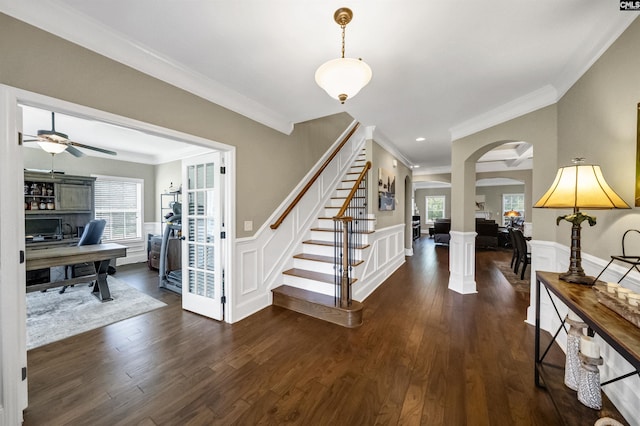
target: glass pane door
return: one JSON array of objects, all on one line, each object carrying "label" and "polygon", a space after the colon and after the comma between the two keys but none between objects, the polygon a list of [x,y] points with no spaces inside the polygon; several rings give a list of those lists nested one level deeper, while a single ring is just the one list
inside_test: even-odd
[{"label": "glass pane door", "polygon": [[183,161],[183,234],[186,238],[183,243],[183,275],[183,308],[217,320],[222,320],[222,280],[220,238],[222,230],[221,217],[221,194],[220,153],[215,153]]}]

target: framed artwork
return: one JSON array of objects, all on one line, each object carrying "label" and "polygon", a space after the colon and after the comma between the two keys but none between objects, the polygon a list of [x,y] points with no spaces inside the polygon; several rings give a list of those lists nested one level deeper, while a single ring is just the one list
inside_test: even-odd
[{"label": "framed artwork", "polygon": [[379,211],[391,211],[395,210],[395,176],[386,169],[380,168],[379,171],[378,190],[379,196]]},{"label": "framed artwork", "polygon": [[637,105],[637,136],[636,159],[636,173],[635,206],[640,208],[640,102]]}]

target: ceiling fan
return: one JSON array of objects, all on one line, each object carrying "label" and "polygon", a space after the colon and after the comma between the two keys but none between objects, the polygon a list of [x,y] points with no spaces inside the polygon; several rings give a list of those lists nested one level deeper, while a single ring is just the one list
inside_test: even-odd
[{"label": "ceiling fan", "polygon": [[75,157],[81,157],[85,155],[82,151],[76,148],[77,147],[91,150],[111,155],[117,155],[116,152],[105,149],[87,145],[70,140],[67,134],[55,131],[55,113],[51,111],[51,130],[37,130],[37,136],[25,135],[36,139],[26,139],[22,142],[37,142],[43,150],[53,155],[64,152],[65,150]]}]

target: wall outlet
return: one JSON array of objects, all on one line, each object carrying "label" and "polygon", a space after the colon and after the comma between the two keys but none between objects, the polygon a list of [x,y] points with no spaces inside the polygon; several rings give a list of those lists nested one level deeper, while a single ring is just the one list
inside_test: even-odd
[{"label": "wall outlet", "polygon": [[252,231],[253,229],[253,221],[244,221],[244,231]]}]

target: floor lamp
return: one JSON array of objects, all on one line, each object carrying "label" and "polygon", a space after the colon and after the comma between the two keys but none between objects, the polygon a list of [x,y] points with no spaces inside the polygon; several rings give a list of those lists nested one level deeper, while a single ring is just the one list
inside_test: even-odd
[{"label": "floor lamp", "polygon": [[558,217],[556,221],[558,226],[562,219],[572,223],[571,246],[569,269],[566,273],[560,274],[559,278],[567,282],[590,285],[594,283],[595,277],[586,276],[581,264],[581,225],[586,219],[591,227],[596,224],[596,217],[584,214],[579,209],[598,209],[631,208],[606,182],[599,166],[583,164],[584,159],[577,158],[572,160],[574,165],[560,168],[552,185],[534,206],[540,208],[573,209],[573,213]]}]

